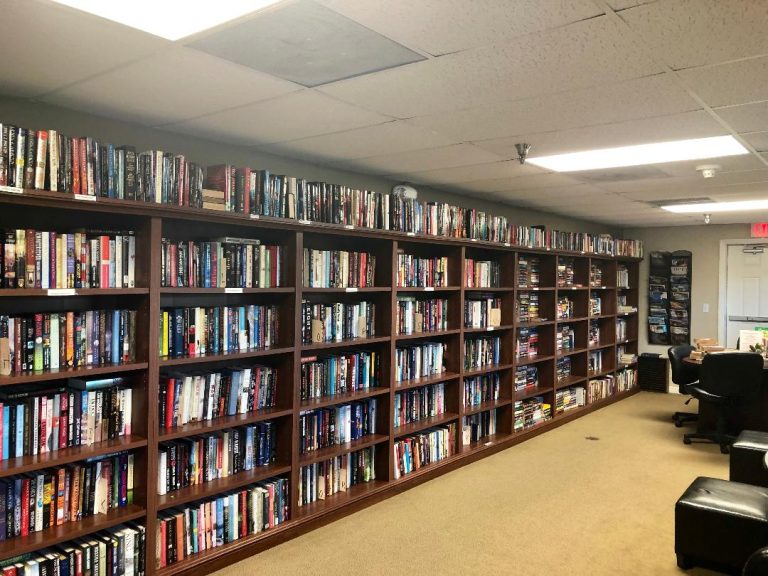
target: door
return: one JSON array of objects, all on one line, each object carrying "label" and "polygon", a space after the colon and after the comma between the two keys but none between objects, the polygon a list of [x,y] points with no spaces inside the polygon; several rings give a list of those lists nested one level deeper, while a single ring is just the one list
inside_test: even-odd
[{"label": "door", "polygon": [[726,346],[735,349],[740,330],[751,330],[757,327],[768,327],[768,246],[759,244],[733,245],[727,246],[726,309]]}]

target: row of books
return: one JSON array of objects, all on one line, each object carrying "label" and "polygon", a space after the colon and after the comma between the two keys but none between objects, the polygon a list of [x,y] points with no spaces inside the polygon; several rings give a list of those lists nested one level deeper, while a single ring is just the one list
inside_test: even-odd
[{"label": "row of books", "polygon": [[637,354],[634,352],[628,350],[626,345],[618,345],[616,352],[617,364],[629,365],[634,364],[637,360]]},{"label": "row of books", "polygon": [[279,331],[279,307],[275,305],[248,305],[244,306],[226,306],[162,309],[160,316],[160,337],[159,349],[161,357],[172,358],[230,354],[274,347],[278,343]]},{"label": "row of books", "polygon": [[327,303],[316,303],[306,300],[302,300],[302,320],[301,331],[303,344],[330,342],[339,342],[354,339],[375,337],[376,303],[364,301],[352,303],[341,302]]},{"label": "row of books", "polygon": [[517,432],[532,428],[546,421],[550,420],[552,416],[551,409],[551,405],[545,402],[543,397],[539,396],[520,401],[514,402],[514,431]]},{"label": "row of books", "polygon": [[484,298],[478,298],[466,299],[464,303],[464,328],[482,328],[497,327],[501,325],[501,314],[502,298],[489,296]]},{"label": "row of books", "polygon": [[599,295],[591,294],[589,300],[589,305],[588,314],[591,316],[598,316],[602,314],[602,299]]},{"label": "row of books", "polygon": [[68,367],[81,367],[134,362],[136,335],[136,310],[97,310],[42,313],[14,316],[0,315],[0,375],[19,374],[52,370]]},{"label": "row of books", "polygon": [[310,288],[362,288],[374,286],[376,263],[376,255],[366,252],[354,252],[338,250],[320,250],[305,248],[303,252],[303,286]]},{"label": "row of books", "polygon": [[204,551],[219,547],[242,538],[274,528],[289,519],[290,496],[288,490],[288,480],[284,478],[272,478],[243,488],[161,513],[157,520],[157,546],[155,558],[156,567],[161,568],[175,564]]},{"label": "row of books", "polygon": [[537,387],[539,383],[539,371],[537,365],[524,365],[520,366],[516,366],[515,371],[514,390],[517,392],[525,391]]},{"label": "row of books", "polygon": [[494,288],[501,287],[501,266],[499,262],[494,260],[476,260],[469,258],[465,258],[465,269],[464,286],[467,288]]},{"label": "row of books", "polygon": [[375,397],[362,401],[338,406],[301,412],[299,420],[299,449],[302,454],[360,439],[367,435],[374,434],[376,429],[377,409],[377,401]]},{"label": "row of books", "polygon": [[540,321],[539,311],[540,313],[539,296],[539,292],[518,292],[516,296],[516,302],[517,312],[516,316],[521,323]]},{"label": "row of books", "polygon": [[537,356],[539,352],[539,333],[537,328],[522,327],[517,329],[515,346],[517,351],[516,355],[518,358],[533,357]]},{"label": "row of books", "polygon": [[380,385],[381,365],[381,353],[373,351],[358,351],[341,355],[324,357],[311,356],[302,358],[301,365],[300,397],[302,401],[356,391],[365,390]]},{"label": "row of books", "polygon": [[628,368],[617,372],[615,376],[616,386],[616,392],[622,392],[630,390],[636,387],[637,385],[638,372],[636,368]]},{"label": "row of books", "polygon": [[209,241],[172,241],[163,237],[161,247],[161,287],[234,288],[270,288],[282,286],[282,269],[285,248],[278,245],[264,245],[259,239],[231,238],[227,237]]},{"label": "row of books", "polygon": [[617,284],[616,284],[618,288],[626,289],[630,289],[630,281],[629,268],[624,264],[618,264],[617,267]]},{"label": "row of books", "polygon": [[71,378],[68,386],[54,386],[43,389],[33,389],[29,387],[9,387],[0,390],[0,460],[55,451],[60,449],[90,444],[131,434],[132,392],[122,377],[86,381]]},{"label": "row of books", "polygon": [[299,492],[298,505],[302,506],[326,499],[334,494],[344,492],[356,485],[369,482],[376,479],[375,445],[367,448],[301,467],[299,475]]},{"label": "row of books", "polygon": [[51,548],[44,548],[33,553],[28,553],[0,562],[0,566],[3,576],[88,576],[92,575],[133,576],[144,576],[146,568],[146,531],[144,526],[130,523],[94,533],[85,538]]},{"label": "row of books", "polygon": [[496,433],[497,429],[497,409],[482,412],[463,417],[462,428],[462,444],[466,446],[492,435]]},{"label": "row of books", "polygon": [[572,287],[576,286],[575,281],[575,262],[573,258],[567,257],[558,257],[557,264],[557,273],[556,278],[558,287]]},{"label": "row of books", "polygon": [[135,267],[136,239],[132,232],[77,231],[66,233],[28,229],[13,229],[0,232],[0,288],[10,289],[20,288],[55,289],[90,288],[133,288],[135,284]]},{"label": "row of books", "polygon": [[448,344],[444,342],[425,342],[417,345],[396,348],[394,369],[396,382],[400,382],[439,374],[445,370],[445,359],[447,355]]},{"label": "row of books", "polygon": [[571,376],[572,365],[572,361],[570,356],[565,356],[556,360],[556,373],[557,381],[561,382],[565,380]]},{"label": "row of books", "polygon": [[574,317],[574,301],[567,296],[559,296],[557,303],[557,308],[556,312],[558,320],[567,319]]},{"label": "row of books", "polygon": [[603,350],[596,350],[598,351],[589,352],[588,359],[588,371],[590,374],[602,372],[603,368]]},{"label": "row of books", "polygon": [[555,349],[556,353],[564,353],[574,349],[576,344],[575,340],[576,336],[574,329],[569,325],[558,325],[555,334]]},{"label": "row of books", "polygon": [[613,375],[607,375],[602,377],[589,380],[586,387],[586,401],[588,405],[599,400],[605,399],[614,395],[617,391],[616,386],[616,382]]},{"label": "row of books", "polygon": [[558,414],[572,410],[586,405],[586,389],[582,386],[572,386],[566,388],[560,389],[555,392],[555,412]]},{"label": "row of books", "polygon": [[422,257],[406,253],[399,249],[397,257],[397,265],[396,274],[398,287],[448,287],[448,257]]},{"label": "row of books", "polygon": [[624,319],[616,319],[616,341],[623,341],[627,339],[629,334],[628,329],[628,322]]},{"label": "row of books", "polygon": [[464,407],[475,407],[485,403],[498,401],[500,397],[501,382],[499,373],[493,373],[464,379],[463,388],[464,388],[463,399],[463,403]]},{"label": "row of books", "polygon": [[540,226],[522,226],[510,224],[505,217],[441,202],[426,202],[401,196],[354,189],[344,186],[321,182],[308,182],[302,178],[272,174],[267,170],[235,167],[227,164],[211,166],[205,171],[201,166],[187,161],[184,155],[158,150],[137,153],[134,146],[102,143],[91,137],[69,137],[52,130],[37,130],[0,123],[0,186],[58,191],[93,196],[203,208],[204,187],[221,192],[221,210],[245,214],[259,215],[437,236],[465,238],[540,248],[547,247],[595,253],[642,256],[642,245],[636,241],[616,240],[609,236],[548,230]]},{"label": "row of books", "polygon": [[433,298],[425,299],[419,299],[409,296],[398,296],[396,314],[397,334],[402,335],[410,335],[416,333],[444,331],[448,329],[448,299]]},{"label": "row of books", "polygon": [[619,294],[617,297],[617,314],[625,314],[635,312],[638,310],[637,306],[631,304],[629,298],[627,294]]},{"label": "row of books", "polygon": [[501,338],[497,336],[493,337],[485,337],[469,338],[464,341],[464,370],[480,369],[487,366],[499,364],[501,360]]},{"label": "row of books", "polygon": [[56,468],[43,470],[27,475],[10,477],[0,480],[0,540],[22,537],[70,522],[78,522],[84,518],[98,514],[105,514],[110,510],[127,506],[133,502],[134,479],[134,454],[121,453]]},{"label": "row of books", "polygon": [[590,320],[588,326],[588,347],[598,346],[600,343],[600,325],[598,321],[594,320]]},{"label": "row of books", "polygon": [[394,400],[393,422],[395,428],[414,422],[441,415],[446,412],[445,403],[445,383],[439,383],[433,385],[416,388],[396,393]]},{"label": "row of books", "polygon": [[419,469],[430,464],[443,460],[455,454],[456,430],[456,423],[449,424],[429,429],[415,435],[399,439],[394,444],[394,477],[398,479]]},{"label": "row of books", "polygon": [[193,422],[208,421],[218,418],[243,414],[276,406],[277,371],[273,367],[255,365],[241,368],[236,367],[209,373],[161,375],[159,385],[159,422],[161,429],[167,430]]},{"label": "row of books", "polygon": [[159,448],[157,486],[157,494],[161,495],[190,486],[202,484],[210,481],[235,475],[241,472],[272,464],[275,460],[276,426],[274,422],[268,421],[252,425],[224,430],[211,434],[162,443]]},{"label": "row of books", "polygon": [[517,285],[522,288],[535,287],[540,286],[541,276],[541,262],[539,257],[519,254],[517,265]]},{"label": "row of books", "polygon": [[603,287],[603,271],[602,266],[596,263],[590,263],[590,287]]}]

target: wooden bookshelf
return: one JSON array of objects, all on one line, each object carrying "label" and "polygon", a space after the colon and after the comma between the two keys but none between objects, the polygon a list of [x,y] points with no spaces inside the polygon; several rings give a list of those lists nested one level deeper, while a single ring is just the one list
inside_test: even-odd
[{"label": "wooden bookshelf", "polygon": [[[628,353],[637,353],[639,324],[636,311],[620,311],[618,301],[637,308],[640,258],[595,256],[574,252],[524,248],[468,239],[432,237],[264,217],[101,198],[83,203],[68,194],[26,189],[20,196],[0,193],[0,228],[43,227],[66,217],[66,227],[102,228],[101,222],[137,231],[136,289],[80,289],[54,300],[44,289],[0,290],[0,314],[19,303],[28,308],[43,303],[45,311],[100,308],[111,296],[124,307],[139,310],[136,358],[132,363],[0,376],[0,385],[40,385],[76,377],[128,374],[135,378],[133,436],[0,462],[0,478],[68,464],[125,450],[136,454],[136,493],[133,505],[1,543],[0,559],[74,539],[135,519],[146,525],[147,575],[202,574],[319,525],[487,455],[516,444],[634,393],[636,387],[563,413],[555,414],[556,391],[572,386],[584,386],[595,376],[614,376],[635,366],[617,362],[618,346]],[[276,476],[289,479],[289,519],[274,528],[199,554],[160,570],[155,567],[157,513]],[[267,288],[173,288],[161,286],[161,238],[187,238],[196,229],[195,239],[228,236],[262,239],[285,248],[281,286]],[[187,424],[167,430],[159,426],[157,409],[161,374],[194,372],[266,364],[277,370],[278,404],[273,408]],[[168,307],[273,304],[279,306],[280,336],[277,346],[229,354],[161,359],[157,351],[161,310]],[[157,496],[159,444],[268,421],[279,421],[275,464]],[[303,401],[300,396],[301,362],[311,356],[333,356],[360,351],[376,351],[381,357],[378,381],[368,389]],[[358,440],[300,455],[300,413],[310,410],[328,409],[376,397],[377,413],[373,432]],[[375,302],[375,337],[307,345],[302,342],[302,301],[332,302]],[[304,288],[301,260],[304,248],[366,251],[376,255],[374,286],[354,288]],[[377,478],[304,506],[298,506],[301,467],[364,450],[373,450]],[[451,456],[395,479],[393,456],[395,441],[453,423],[456,427]],[[448,300],[447,330],[399,335],[395,317],[398,297]],[[395,382],[395,349],[434,341],[447,343],[444,371],[436,375]],[[395,394],[445,383],[445,413],[393,427]],[[398,287],[397,278],[398,251],[425,257],[446,256],[448,263],[447,287]],[[483,295],[501,300],[501,324],[493,328],[467,328],[463,319],[465,302]],[[486,337],[501,338],[499,362],[465,370],[463,354],[466,341]],[[551,408],[551,419],[519,431],[514,430],[515,404],[540,397]],[[476,377],[498,378],[500,399],[464,407],[464,380]],[[496,410],[496,430],[464,446],[461,429],[466,418]],[[500,274],[497,286],[466,286],[467,260],[498,263]],[[516,357],[516,338],[521,328],[538,331],[538,355]],[[537,387],[515,392],[515,368],[536,365],[539,379]],[[522,295],[537,294],[540,320],[522,320],[516,312]],[[575,347],[556,352],[555,336],[565,324],[575,329]],[[561,295],[573,301],[573,316],[558,320],[555,308]],[[603,370],[587,373],[587,356],[598,349],[603,351]],[[572,375],[558,382],[555,362],[566,357],[572,360]],[[573,285],[558,283],[558,266],[565,258],[573,272]],[[600,345],[588,347],[587,330],[591,321],[600,323]],[[590,317],[588,300],[596,294],[601,298],[602,313]],[[628,270],[629,287],[617,284],[618,266]],[[626,318],[626,338],[616,340],[616,322]],[[524,275],[519,265],[524,262],[529,267]],[[11,219],[23,213],[23,223]],[[534,283],[530,267],[535,258]]]}]

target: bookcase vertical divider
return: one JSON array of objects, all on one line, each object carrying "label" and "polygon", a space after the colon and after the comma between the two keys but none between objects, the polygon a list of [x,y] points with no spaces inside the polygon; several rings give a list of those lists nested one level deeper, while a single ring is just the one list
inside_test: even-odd
[{"label": "bookcase vertical divider", "polygon": [[159,432],[157,399],[159,386],[159,353],[158,349],[160,314],[161,260],[162,222],[160,218],[152,217],[149,221],[149,246],[148,257],[142,264],[147,266],[149,283],[148,312],[148,328],[145,332],[148,368],[148,374],[146,392],[146,415],[147,421],[148,457],[145,488],[147,494],[146,521],[146,576],[153,576],[156,571],[154,559],[156,546],[157,490],[158,446]]},{"label": "bookcase vertical divider", "polygon": [[293,274],[294,296],[294,316],[292,370],[289,379],[284,377],[279,380],[279,385],[287,385],[289,381],[292,386],[292,434],[290,450],[291,458],[290,487],[290,518],[295,518],[298,510],[300,473],[299,461],[300,425],[301,363],[302,336],[301,327],[303,319],[301,314],[303,293],[303,267],[304,236],[302,232],[296,232],[293,237],[293,245],[289,248],[288,261],[293,261],[293,268],[288,268],[288,273]]},{"label": "bookcase vertical divider", "polygon": [[397,319],[397,312],[398,308],[397,293],[398,262],[397,258],[398,244],[396,240],[391,242],[390,273],[390,302],[391,312],[389,355],[389,380],[388,385],[390,389],[387,432],[389,439],[387,446],[387,473],[386,478],[390,481],[395,479],[394,446],[394,418],[396,383],[396,350],[399,325]]}]

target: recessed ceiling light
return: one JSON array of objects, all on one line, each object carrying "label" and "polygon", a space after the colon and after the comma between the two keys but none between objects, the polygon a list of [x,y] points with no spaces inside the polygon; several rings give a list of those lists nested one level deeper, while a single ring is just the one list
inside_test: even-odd
[{"label": "recessed ceiling light", "polygon": [[86,12],[174,41],[213,27],[273,4],[280,0],[225,0],[190,2],[186,0],[133,0],[126,2],[107,0],[53,0],[59,3]]},{"label": "recessed ceiling light", "polygon": [[732,136],[713,137],[655,143],[594,150],[533,158],[529,158],[527,162],[556,172],[570,172],[663,163],[677,161],[692,160],[748,154],[747,150]]},{"label": "recessed ceiling light", "polygon": [[665,205],[661,206],[662,209],[676,213],[702,213],[757,210],[768,210],[768,199],[761,199],[757,200],[736,201],[726,202],[715,202]]}]

